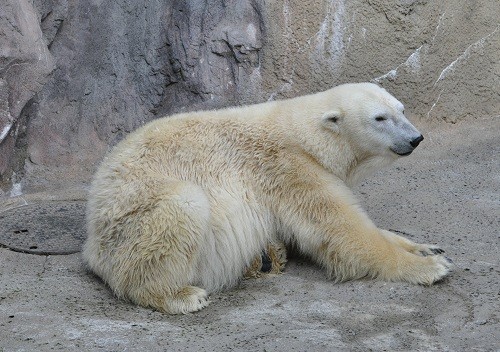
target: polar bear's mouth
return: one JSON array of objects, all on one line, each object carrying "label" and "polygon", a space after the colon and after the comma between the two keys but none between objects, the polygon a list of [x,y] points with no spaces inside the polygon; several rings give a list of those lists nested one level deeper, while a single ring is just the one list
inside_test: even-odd
[{"label": "polar bear's mouth", "polygon": [[391,151],[400,156],[406,156],[410,155],[413,151],[414,150],[411,150],[403,152],[397,151],[391,148]]}]

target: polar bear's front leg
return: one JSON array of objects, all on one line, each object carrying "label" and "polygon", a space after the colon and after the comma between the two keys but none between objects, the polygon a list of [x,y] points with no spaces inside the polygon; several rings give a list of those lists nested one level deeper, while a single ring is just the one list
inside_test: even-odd
[{"label": "polar bear's front leg", "polygon": [[384,231],[373,227],[364,227],[353,223],[349,224],[345,227],[338,227],[321,235],[321,243],[316,254],[319,261],[337,281],[342,281],[364,277],[378,278],[389,281],[404,281],[419,284],[429,285],[440,280],[449,273],[452,265],[450,260],[436,252],[442,250],[436,249],[435,255],[423,255],[428,250],[432,251],[433,247],[428,247],[424,245],[410,244],[400,238],[392,238],[388,239]]},{"label": "polar bear's front leg", "polygon": [[[322,265],[335,280],[342,281],[364,277],[379,278],[389,281],[401,281],[429,285],[440,280],[450,271],[451,263],[446,257],[442,256],[438,247],[432,247],[416,244],[399,236],[378,229],[357,204],[351,192],[341,183],[320,187],[322,183],[309,180],[303,185],[295,183],[295,188],[283,195],[287,200],[282,202],[279,211],[282,215],[281,221],[289,228],[294,237],[289,239],[297,243],[300,250]],[[421,250],[429,251],[436,255],[423,256]]]}]

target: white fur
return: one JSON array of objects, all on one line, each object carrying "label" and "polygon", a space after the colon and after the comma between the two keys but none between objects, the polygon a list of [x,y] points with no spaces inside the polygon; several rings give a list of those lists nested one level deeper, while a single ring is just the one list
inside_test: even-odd
[{"label": "white fur", "polygon": [[[398,158],[397,153],[411,151],[410,141],[421,134],[404,117],[402,104],[384,90],[375,85],[366,83],[340,86],[324,92],[288,100],[230,109],[182,114],[154,121],[130,135],[115,148],[101,165],[92,184],[88,207],[88,235],[83,255],[92,270],[104,279],[119,297],[127,298],[138,304],[171,313],[182,313],[199,310],[208,304],[206,293],[235,285],[252,261],[268,243],[277,240],[293,243],[322,266],[338,281],[366,276],[430,284],[448,272],[442,256],[423,257],[418,254],[430,249],[376,228],[359,206],[347,186],[355,183],[376,169]],[[377,116],[385,116],[385,121],[376,121]]]}]

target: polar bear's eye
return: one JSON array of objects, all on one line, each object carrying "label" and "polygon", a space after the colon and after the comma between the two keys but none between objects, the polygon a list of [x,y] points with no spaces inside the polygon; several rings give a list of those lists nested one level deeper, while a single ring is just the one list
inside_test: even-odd
[{"label": "polar bear's eye", "polygon": [[385,121],[387,118],[383,116],[378,116],[374,119],[377,121]]}]

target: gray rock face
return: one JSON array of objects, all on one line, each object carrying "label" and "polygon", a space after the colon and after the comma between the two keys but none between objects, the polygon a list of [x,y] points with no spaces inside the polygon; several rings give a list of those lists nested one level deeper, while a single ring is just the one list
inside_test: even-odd
[{"label": "gray rock face", "polygon": [[500,48],[499,3],[486,0],[445,2],[417,1],[394,2],[386,0],[355,1],[331,0],[289,1],[238,0],[166,1],[161,2],[126,0],[109,1],[25,0],[4,0],[0,13],[0,184],[7,194],[15,183],[14,191],[33,191],[59,188],[88,182],[98,163],[109,148],[135,128],[155,118],[176,112],[252,103],[316,92],[344,82],[373,81],[384,86],[405,103],[410,117],[455,122],[463,119],[497,115],[500,108],[500,63],[497,57]]},{"label": "gray rock face", "polygon": [[3,0],[0,12],[0,175],[4,175],[9,170],[10,161],[13,156],[15,140],[20,126],[17,122],[22,110],[30,100],[43,88],[48,76],[55,67],[53,58],[45,41],[39,23],[37,11],[28,0]]}]

